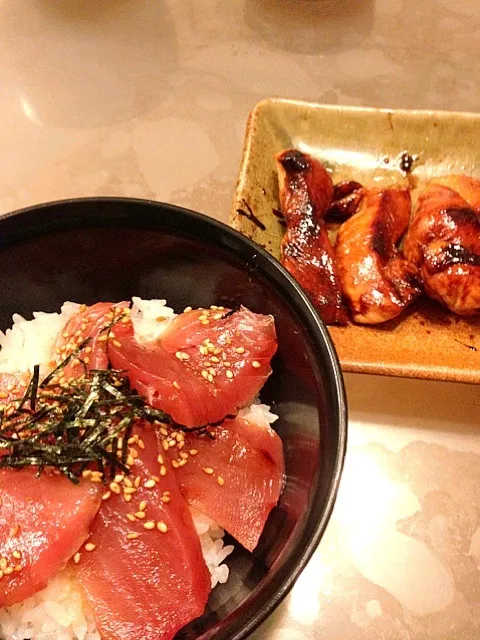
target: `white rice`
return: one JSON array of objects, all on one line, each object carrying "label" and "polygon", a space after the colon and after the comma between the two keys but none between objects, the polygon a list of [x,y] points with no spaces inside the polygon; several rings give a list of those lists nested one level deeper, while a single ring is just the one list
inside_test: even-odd
[{"label": "white rice", "polygon": [[[67,569],[53,579],[47,587],[22,603],[0,610],[0,640],[100,640],[90,607],[83,599],[80,588]],[[16,313],[13,317],[13,326],[4,333],[0,330],[0,372],[17,372],[32,371],[35,364],[41,364],[42,373],[48,373],[54,359],[54,347],[57,336],[72,314],[78,310],[79,304],[66,302],[59,313],[34,312],[32,320],[27,320]],[[200,539],[203,555],[210,572],[212,588],[228,580],[229,570],[224,561],[234,549],[233,545],[223,545],[224,530],[211,519],[192,508],[195,527]],[[148,342],[159,337],[176,315],[164,300],[143,300],[134,296],[131,314],[136,339]],[[260,426],[270,426],[278,417],[270,411],[270,407],[256,400],[251,406],[241,410],[240,415]]]},{"label": "white rice", "polygon": [[54,358],[53,349],[58,334],[71,316],[77,311],[80,305],[67,301],[62,307],[60,313],[33,312],[33,320],[27,320],[18,314],[13,315],[13,326],[4,333],[0,330],[0,372],[9,372],[32,371],[35,364],[42,364],[44,369],[50,366]]}]

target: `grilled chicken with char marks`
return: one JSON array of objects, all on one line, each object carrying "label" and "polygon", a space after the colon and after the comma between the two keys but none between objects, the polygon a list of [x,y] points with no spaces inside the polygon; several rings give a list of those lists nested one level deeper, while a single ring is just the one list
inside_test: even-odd
[{"label": "grilled chicken with char marks", "polygon": [[323,218],[332,200],[333,192],[332,180],[320,162],[310,156],[292,148],[284,151],[276,156],[279,182],[281,208],[288,228],[282,242],[282,263],[297,280],[311,299],[326,324],[341,324],[347,322],[348,316],[343,301],[334,260],[334,251],[326,230]]},{"label": "grilled chicken with char marks", "polygon": [[419,267],[425,290],[429,296],[440,302],[453,312],[460,315],[472,315],[480,313],[480,181],[464,176],[449,176],[441,179],[442,184],[431,184],[420,194],[415,215],[405,240],[404,250],[407,257]]},{"label": "grilled chicken with char marks", "polygon": [[411,202],[408,190],[402,189],[364,189],[357,212],[340,227],[335,248],[338,272],[344,296],[348,302],[355,322],[366,324],[377,324],[393,319],[401,313],[421,292],[417,268],[402,255],[397,246],[409,224]]}]

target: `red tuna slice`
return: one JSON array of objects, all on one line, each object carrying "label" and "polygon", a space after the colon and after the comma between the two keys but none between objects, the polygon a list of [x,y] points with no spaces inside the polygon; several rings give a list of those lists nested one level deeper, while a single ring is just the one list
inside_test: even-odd
[{"label": "red tuna slice", "polygon": [[[56,360],[58,364],[75,351],[84,340],[91,338],[90,343],[78,355],[85,363],[87,370],[96,369],[104,369],[108,368],[107,339],[114,340],[116,324],[108,331],[114,320],[122,315],[129,306],[128,302],[113,303],[107,302],[100,302],[88,307],[82,305],[79,311],[70,318],[58,336],[55,347]],[[60,375],[68,379],[72,377],[78,378],[86,371],[81,363],[73,361],[64,367]],[[130,322],[127,316],[126,322]]]},{"label": "red tuna slice", "polygon": [[271,372],[270,361],[276,350],[277,344],[273,317],[253,313],[244,307],[230,315],[224,310],[215,309],[190,311],[177,316],[156,342],[141,343],[134,338],[132,326],[128,324],[118,325],[115,329],[118,340],[109,344],[109,355],[114,368],[127,370],[131,386],[147,399],[149,404],[170,414],[177,423],[190,427],[216,423],[228,415],[235,415],[238,409],[252,401]]},{"label": "red tuna slice", "polygon": [[179,452],[175,447],[168,450],[182,492],[188,503],[214,520],[225,529],[248,550],[252,551],[256,546],[270,512],[278,501],[284,484],[284,465],[282,441],[272,428],[265,426],[259,426],[240,417],[224,421],[221,426],[209,429],[214,438],[194,433],[185,433],[185,444]]},{"label": "red tuna slice", "polygon": [[172,471],[159,462],[158,443],[153,427],[146,425],[136,429],[135,434],[141,437],[143,449],[133,447],[138,457],[132,467],[128,483],[142,482],[138,489],[126,487],[125,482],[119,482],[122,492],[105,500],[94,523],[90,540],[97,547],[91,552],[84,551],[77,566],[79,580],[93,609],[95,620],[103,640],[166,640],[172,638],[179,629],[203,613],[211,588],[210,575],[203,558],[199,541],[188,506],[181,494]]},{"label": "red tuna slice", "polygon": [[65,567],[68,561],[88,537],[91,525],[100,506],[102,492],[97,484],[82,480],[77,486],[64,476],[44,473],[37,479],[33,469],[12,470],[3,468],[0,473],[0,577],[0,608],[21,602],[46,586],[49,580]]}]

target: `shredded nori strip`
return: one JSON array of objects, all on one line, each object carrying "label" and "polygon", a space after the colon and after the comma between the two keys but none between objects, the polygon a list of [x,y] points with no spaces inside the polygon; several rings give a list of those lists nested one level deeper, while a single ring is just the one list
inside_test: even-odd
[{"label": "shredded nori strip", "polygon": [[30,407],[32,411],[35,411],[36,401],[38,391],[39,377],[40,368],[38,364],[34,366],[34,371],[32,379],[31,384]]},{"label": "shredded nori strip", "polygon": [[[90,371],[80,378],[62,385],[51,381],[88,342],[84,341],[74,353],[63,362],[39,384],[39,368],[35,366],[32,378],[23,397],[12,402],[7,416],[4,409],[0,415],[0,446],[8,451],[0,459],[0,467],[22,468],[32,466],[37,467],[37,476],[47,467],[56,468],[73,482],[77,483],[85,468],[92,465],[106,476],[114,477],[118,469],[127,474],[129,470],[126,461],[128,454],[128,443],[135,421],[140,418],[152,422],[172,423],[170,417],[163,412],[148,406],[141,396],[131,390],[124,372],[111,369]],[[119,438],[123,438],[122,449],[118,451]]]},{"label": "shredded nori strip", "polygon": [[[143,419],[155,424],[162,423],[185,432],[195,432],[214,438],[213,429],[222,423],[189,427],[174,422],[168,414],[147,404],[144,398],[131,388],[125,371],[112,369],[93,369],[89,371],[79,355],[92,339],[87,338],[40,382],[40,367],[35,365],[32,377],[23,396],[15,399],[0,409],[0,447],[5,453],[0,456],[0,468],[15,468],[36,467],[36,476],[40,477],[46,468],[56,468],[74,483],[78,482],[86,468],[95,468],[103,474],[103,481],[114,477],[119,469],[126,474],[131,473],[127,463],[129,442],[136,420]],[[55,381],[68,364],[76,358],[83,364],[85,372],[82,377],[62,383]],[[123,317],[123,312],[101,331],[110,332],[113,326]],[[239,310],[237,306],[222,317],[227,318]],[[120,438],[123,443],[119,449]]]}]

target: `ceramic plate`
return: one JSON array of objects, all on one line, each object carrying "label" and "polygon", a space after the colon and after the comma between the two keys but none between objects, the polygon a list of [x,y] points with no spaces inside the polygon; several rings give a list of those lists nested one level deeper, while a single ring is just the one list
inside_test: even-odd
[{"label": "ceramic plate", "polygon": [[[462,173],[480,177],[480,148],[474,141],[480,137],[480,115],[464,113],[386,110],[320,105],[287,100],[271,99],[259,103],[249,117],[242,162],[229,224],[280,258],[280,242],[285,230],[274,211],[279,208],[278,187],[274,155],[285,148],[294,147],[311,154],[325,164],[335,181],[354,179],[366,185],[384,185],[403,184],[411,187],[413,201],[427,180],[454,173]],[[480,383],[480,318],[471,319],[455,316],[432,301],[423,298],[394,321],[373,327],[350,324],[344,327],[329,327],[344,371]],[[402,170],[401,158],[404,151],[416,158],[411,173],[407,175]]]}]

